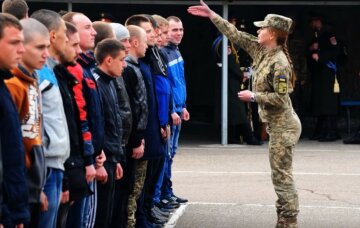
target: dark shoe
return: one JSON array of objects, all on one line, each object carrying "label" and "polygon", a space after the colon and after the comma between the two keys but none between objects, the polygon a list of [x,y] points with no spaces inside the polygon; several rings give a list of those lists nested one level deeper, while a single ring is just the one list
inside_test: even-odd
[{"label": "dark shoe", "polygon": [[168,219],[167,217],[164,217],[159,214],[153,210],[153,207],[151,210],[146,213],[145,212],[147,220],[152,223],[157,224],[158,224],[162,225],[166,223]]},{"label": "dark shoe", "polygon": [[321,137],[321,135],[317,134],[315,134],[311,136],[310,135],[309,140],[319,140]]},{"label": "dark shoe", "polygon": [[168,218],[170,215],[170,211],[164,211],[162,210],[155,204],[153,208],[151,209],[153,210],[158,214],[159,214],[164,217]]},{"label": "dark shoe", "polygon": [[360,144],[360,136],[354,135],[356,136],[353,136],[349,138],[343,140],[343,143],[346,144]]},{"label": "dark shoe", "polygon": [[242,144],[242,141],[241,143],[240,139],[236,140],[238,139],[229,139],[228,142],[228,144]]},{"label": "dark shoe", "polygon": [[182,204],[183,203],[187,203],[188,201],[188,199],[178,197],[174,195],[173,196],[172,194],[171,199],[177,202],[178,203]]},{"label": "dark shoe", "polygon": [[170,197],[171,198],[165,198],[160,201],[161,204],[163,208],[171,209],[175,209],[180,207],[180,203],[177,202]]},{"label": "dark shoe", "polygon": [[155,203],[155,206],[160,210],[163,212],[167,213],[171,213],[177,208],[171,207],[167,207],[169,206],[164,205],[161,203]]},{"label": "dark shoe", "polygon": [[251,138],[247,140],[246,143],[248,145],[262,145],[263,143],[263,142],[257,139],[253,136],[251,137],[249,137]]},{"label": "dark shoe", "polygon": [[337,140],[337,136],[333,134],[329,134],[325,135],[325,136],[318,139],[319,142],[328,142],[335,141]]}]

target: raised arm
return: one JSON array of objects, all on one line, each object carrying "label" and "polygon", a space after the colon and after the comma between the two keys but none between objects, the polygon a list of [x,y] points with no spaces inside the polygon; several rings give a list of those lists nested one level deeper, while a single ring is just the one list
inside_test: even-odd
[{"label": "raised arm", "polygon": [[238,45],[243,49],[253,58],[257,55],[260,50],[261,52],[259,45],[257,41],[257,37],[254,36],[245,32],[239,31],[237,29],[234,25],[227,21],[222,18],[208,7],[202,0],[200,0],[200,5],[192,6],[188,7],[188,12],[193,15],[202,17],[206,17],[210,19],[222,34],[223,34],[232,42]]},{"label": "raised arm", "polygon": [[191,14],[195,16],[206,17],[210,19],[211,20],[216,17],[217,14],[209,8],[207,4],[202,0],[200,0],[200,5],[192,6],[189,7],[187,11]]}]

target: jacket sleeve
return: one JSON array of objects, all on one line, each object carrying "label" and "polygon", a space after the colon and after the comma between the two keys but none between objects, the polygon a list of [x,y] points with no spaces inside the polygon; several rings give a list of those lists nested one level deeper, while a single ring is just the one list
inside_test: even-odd
[{"label": "jacket sleeve", "polygon": [[87,166],[95,163],[93,157],[94,153],[94,149],[92,143],[92,136],[90,131],[88,122],[87,117],[86,102],[84,98],[83,91],[82,83],[83,77],[83,72],[81,67],[78,63],[76,66],[72,67],[68,67],[69,72],[73,75],[75,76],[79,83],[76,84],[73,88],[73,90],[75,97],[76,104],[78,108],[80,116],[81,126],[82,136],[84,145],[83,146],[84,150],[83,154],[85,163],[85,166]]},{"label": "jacket sleeve", "polygon": [[277,64],[275,64],[274,70],[270,73],[272,77],[269,77],[268,82],[272,88],[272,91],[268,92],[256,92],[256,102],[261,105],[266,104],[264,105],[269,105],[280,108],[282,107],[289,102],[288,98],[288,94],[293,91],[292,90],[292,86],[290,80],[289,80],[291,72],[289,67],[281,66],[277,66]]},{"label": "jacket sleeve", "polygon": [[258,51],[260,51],[258,42],[257,41],[257,37],[254,36],[248,33],[237,30],[237,28],[232,24],[226,20],[225,20],[218,15],[216,17],[212,19],[212,21],[219,31],[223,34],[232,42],[238,45],[243,49],[254,59],[257,55]]},{"label": "jacket sleeve", "polygon": [[138,83],[138,79],[135,72],[134,71],[131,67],[126,67],[123,72],[123,77],[125,85],[126,90],[130,99],[130,104],[132,112],[132,131],[129,140],[129,146],[132,148],[136,148],[140,146],[141,142],[144,137],[144,130],[142,130],[138,129],[137,124],[139,121],[141,117],[141,113],[137,113],[134,100],[136,96],[136,92],[135,90]]}]

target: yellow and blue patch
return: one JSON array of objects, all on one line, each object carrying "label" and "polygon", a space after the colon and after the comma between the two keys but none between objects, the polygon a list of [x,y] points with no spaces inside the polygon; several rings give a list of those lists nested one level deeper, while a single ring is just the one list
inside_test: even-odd
[{"label": "yellow and blue patch", "polygon": [[287,93],[287,89],[288,85],[286,76],[284,75],[279,75],[278,78],[278,92],[279,94],[283,94]]}]

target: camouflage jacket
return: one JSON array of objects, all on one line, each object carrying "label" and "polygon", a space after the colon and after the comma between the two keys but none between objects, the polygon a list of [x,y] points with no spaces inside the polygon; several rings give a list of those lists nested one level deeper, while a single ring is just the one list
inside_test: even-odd
[{"label": "camouflage jacket", "polygon": [[232,42],[238,45],[246,51],[250,55],[253,60],[253,82],[252,86],[256,101],[259,105],[259,114],[262,122],[276,122],[281,119],[285,120],[289,118],[293,115],[293,109],[289,95],[293,90],[290,79],[291,73],[291,67],[281,46],[279,46],[269,51],[259,44],[256,37],[245,32],[238,31],[235,26],[218,16],[211,20],[219,30],[221,32]]}]

